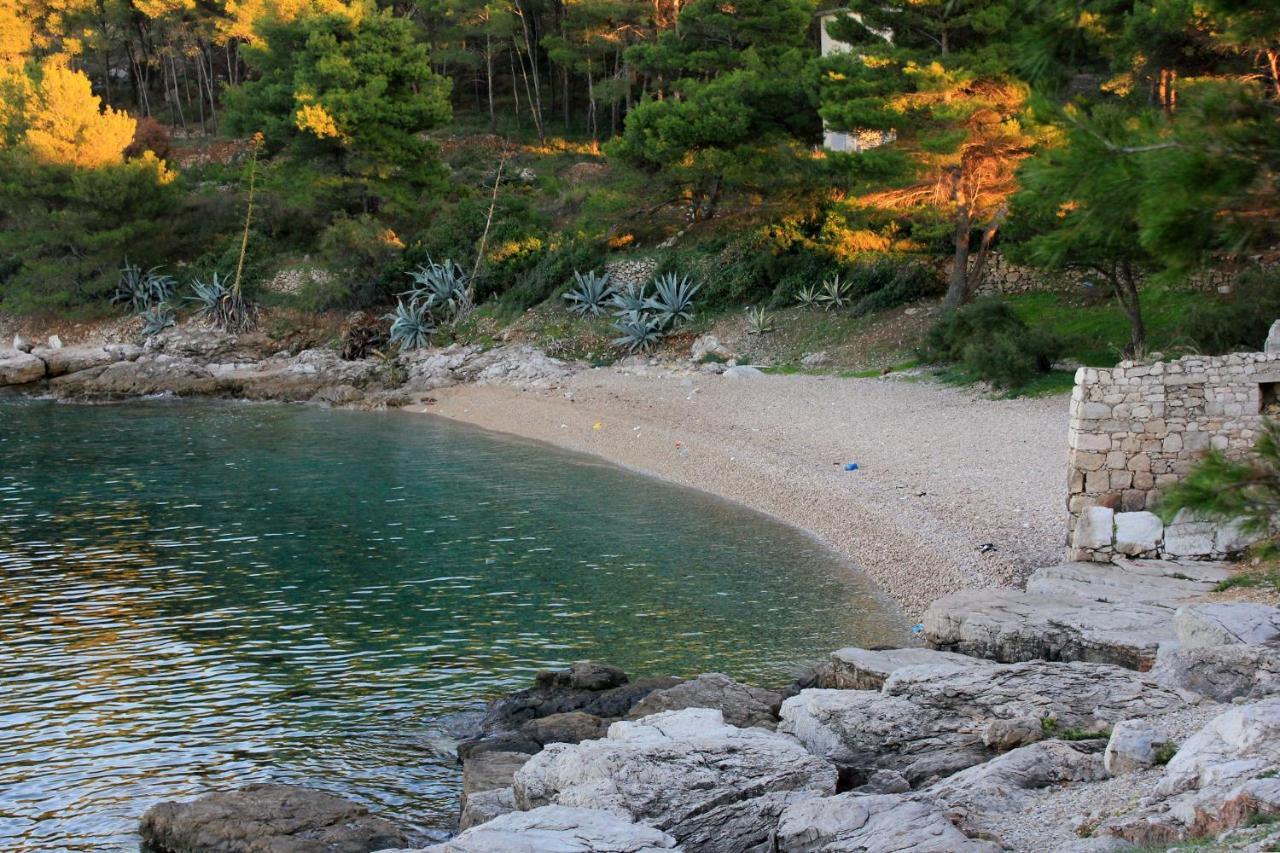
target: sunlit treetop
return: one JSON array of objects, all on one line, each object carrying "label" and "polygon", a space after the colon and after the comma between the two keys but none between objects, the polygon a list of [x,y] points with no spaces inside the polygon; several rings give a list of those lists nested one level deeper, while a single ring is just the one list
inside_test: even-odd
[{"label": "sunlit treetop", "polygon": [[89,79],[83,74],[71,69],[61,60],[55,58],[44,61],[26,121],[25,142],[39,161],[48,164],[93,168],[118,164],[123,161],[125,149],[133,139],[136,121],[125,113],[102,107],[100,99],[93,93]]},{"label": "sunlit treetop", "polygon": [[[311,15],[339,14],[356,21],[363,13],[363,6],[359,3],[349,3],[342,0],[229,0],[226,4],[226,17],[218,23],[219,36],[222,41],[236,39],[257,44],[262,40],[261,25],[266,22],[289,24]],[[150,2],[181,2],[181,0],[150,0]]]}]

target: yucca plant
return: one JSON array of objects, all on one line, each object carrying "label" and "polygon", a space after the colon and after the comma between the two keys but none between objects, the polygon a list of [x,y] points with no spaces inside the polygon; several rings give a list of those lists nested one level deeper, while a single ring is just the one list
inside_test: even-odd
[{"label": "yucca plant", "polygon": [[848,303],[850,287],[849,283],[837,275],[823,281],[822,290],[816,299],[829,311],[833,309],[842,308]]},{"label": "yucca plant", "polygon": [[627,317],[614,324],[614,329],[619,332],[620,336],[613,340],[613,345],[625,349],[629,352],[648,351],[658,344],[663,337],[663,333],[657,321],[652,318],[642,315]]},{"label": "yucca plant", "polygon": [[751,307],[747,309],[748,321],[748,334],[761,335],[774,331],[773,319],[763,307]]},{"label": "yucca plant", "polygon": [[803,287],[797,292],[796,300],[799,305],[806,308],[812,308],[817,307],[820,303],[820,292],[817,286],[811,284]]},{"label": "yucca plant", "polygon": [[614,293],[609,274],[598,275],[594,270],[584,275],[579,272],[574,273],[575,287],[564,294],[564,298],[571,303],[570,310],[581,316],[599,317],[605,315],[608,302]]},{"label": "yucca plant", "polygon": [[126,304],[131,312],[140,313],[171,298],[176,288],[176,282],[172,277],[162,274],[158,266],[145,271],[126,260],[121,270],[116,290],[111,299],[112,304]]},{"label": "yucca plant", "polygon": [[141,334],[145,338],[149,338],[167,329],[176,325],[176,319],[174,313],[166,303],[160,303],[151,306],[139,314],[143,324]]},{"label": "yucca plant", "polygon": [[207,281],[197,278],[192,281],[193,295],[190,300],[196,303],[195,317],[210,322],[222,330],[232,333],[239,333],[253,328],[256,320],[256,307],[246,299],[238,289],[227,284],[226,280],[214,271]]},{"label": "yucca plant", "polygon": [[467,275],[460,266],[448,259],[442,263],[429,262],[408,274],[414,283],[414,287],[403,295],[408,297],[411,303],[422,303],[432,314],[444,317],[452,317],[460,311],[467,299]]},{"label": "yucca plant", "polygon": [[646,301],[646,306],[655,312],[655,317],[663,327],[672,327],[692,319],[693,313],[693,299],[702,285],[693,283],[687,276],[680,276],[675,273],[668,273],[654,280],[655,295]]},{"label": "yucca plant", "polygon": [[384,317],[392,322],[389,334],[390,342],[397,345],[401,352],[425,347],[429,344],[431,336],[436,329],[429,307],[425,303],[412,301],[407,303],[400,299],[395,310]]},{"label": "yucca plant", "polygon": [[614,293],[610,301],[614,308],[614,315],[622,322],[638,322],[646,315],[649,305],[645,286],[631,283],[621,290]]}]

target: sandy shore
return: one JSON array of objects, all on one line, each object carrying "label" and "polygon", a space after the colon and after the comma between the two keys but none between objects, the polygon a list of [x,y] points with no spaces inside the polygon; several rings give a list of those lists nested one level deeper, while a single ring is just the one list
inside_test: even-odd
[{"label": "sandy shore", "polygon": [[[437,402],[421,411],[599,456],[616,464],[728,498],[808,530],[865,571],[913,616],[937,596],[962,588],[1015,584],[1034,568],[1063,559],[1067,413],[1066,397],[1031,400],[988,400],[968,391],[897,379],[846,379],[806,376],[767,376],[745,379],[641,369],[635,372],[596,368],[579,374],[555,391],[522,391],[503,386],[460,386],[433,392]],[[849,461],[860,464],[856,472],[843,470]]]}]

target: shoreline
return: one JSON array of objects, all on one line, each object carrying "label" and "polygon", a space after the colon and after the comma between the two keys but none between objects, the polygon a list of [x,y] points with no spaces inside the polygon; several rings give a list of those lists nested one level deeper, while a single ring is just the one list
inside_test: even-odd
[{"label": "shoreline", "polygon": [[[729,500],[806,532],[872,580],[913,622],[935,598],[960,589],[1019,585],[1033,569],[1060,562],[1065,494],[1065,399],[995,400],[932,383],[811,376],[759,376],[742,380],[709,373],[598,368],[575,373],[553,388],[522,389],[508,385],[464,384],[433,390],[434,402],[405,408],[589,455],[620,467]],[[858,471],[844,471],[844,462],[859,462]]]}]

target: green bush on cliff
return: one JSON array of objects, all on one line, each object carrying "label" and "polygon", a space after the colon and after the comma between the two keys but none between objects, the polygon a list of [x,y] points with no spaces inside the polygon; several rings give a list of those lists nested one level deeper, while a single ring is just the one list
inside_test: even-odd
[{"label": "green bush on cliff", "polygon": [[1022,387],[1039,375],[1048,374],[1063,349],[1063,342],[1050,332],[1030,327],[1003,301],[983,300],[966,307],[946,313],[930,328],[919,350],[920,359],[929,363],[953,365],[976,378],[1006,389]]}]

